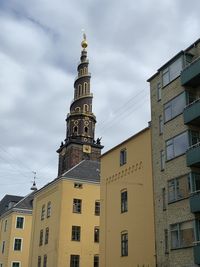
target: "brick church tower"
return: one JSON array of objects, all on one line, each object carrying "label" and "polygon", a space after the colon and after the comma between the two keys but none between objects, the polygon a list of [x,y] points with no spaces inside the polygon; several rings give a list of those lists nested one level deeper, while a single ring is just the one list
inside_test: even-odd
[{"label": "brick church tower", "polygon": [[83,40],[81,44],[82,48],[80,60],[77,69],[78,74],[75,80],[74,85],[74,98],[70,106],[70,113],[68,113],[66,120],[66,138],[64,142],[62,142],[60,148],[56,151],[59,155],[58,176],[61,175],[84,159],[99,160],[101,154],[101,150],[103,147],[100,142],[100,139],[95,140],[95,130],[96,118],[92,111],[92,102],[93,96],[90,90],[90,81],[91,75],[88,71],[89,60],[87,58],[87,51],[86,49],[88,45],[86,39],[85,33],[83,36]]}]

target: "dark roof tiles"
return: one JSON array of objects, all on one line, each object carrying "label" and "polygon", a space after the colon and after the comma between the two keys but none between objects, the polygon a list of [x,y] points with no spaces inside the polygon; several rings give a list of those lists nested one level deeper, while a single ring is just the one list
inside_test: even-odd
[{"label": "dark roof tiles", "polygon": [[99,183],[100,181],[100,162],[98,161],[86,160],[84,160],[63,174],[61,177],[62,178],[78,180],[96,182],[94,183]]}]

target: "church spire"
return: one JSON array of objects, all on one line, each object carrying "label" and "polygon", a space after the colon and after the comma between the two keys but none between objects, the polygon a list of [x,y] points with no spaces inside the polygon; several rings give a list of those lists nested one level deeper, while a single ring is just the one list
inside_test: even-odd
[{"label": "church spire", "polygon": [[84,32],[83,39],[81,43],[82,51],[81,49],[80,61],[77,68],[77,76],[74,82],[74,98],[70,106],[70,111],[67,116],[66,120],[67,124],[66,137],[65,142],[62,142],[60,147],[57,151],[59,154],[59,169],[58,174],[61,175],[61,174],[80,162],[81,160],[86,159],[98,160],[101,154],[101,150],[103,147],[100,143],[100,139],[97,141],[95,141],[95,130],[96,118],[92,111],[92,102],[93,96],[90,90],[90,83],[91,75],[89,71],[89,61],[87,57],[87,51],[88,43],[86,38],[86,34]]}]

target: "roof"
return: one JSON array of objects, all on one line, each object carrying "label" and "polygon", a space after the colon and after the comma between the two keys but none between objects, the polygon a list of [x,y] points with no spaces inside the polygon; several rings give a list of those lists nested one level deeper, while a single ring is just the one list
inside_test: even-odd
[{"label": "roof", "polygon": [[63,174],[60,178],[72,179],[84,181],[89,181],[97,183],[101,182],[100,181],[100,162],[98,161],[86,160],[84,160]]},{"label": "roof", "polygon": [[146,81],[149,82],[158,75],[160,71],[172,62],[178,57],[182,54],[183,54],[189,51],[191,48],[196,46],[200,41],[200,39],[197,39],[197,40],[184,50],[184,51],[182,50],[169,60],[157,70],[157,72]]},{"label": "roof", "polygon": [[19,202],[19,201],[24,198],[22,196],[10,195],[5,195],[1,201],[0,202],[0,216],[6,211],[8,210],[9,204],[10,202],[11,204],[11,202],[15,204]]},{"label": "roof", "polygon": [[32,192],[19,201],[13,208],[18,209],[27,209],[32,210],[33,208],[33,203],[34,195],[36,191],[34,191]]}]

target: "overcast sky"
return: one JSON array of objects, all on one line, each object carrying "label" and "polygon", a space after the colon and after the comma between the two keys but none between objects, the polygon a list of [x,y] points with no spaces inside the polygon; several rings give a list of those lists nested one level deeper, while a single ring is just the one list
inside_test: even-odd
[{"label": "overcast sky", "polygon": [[85,29],[89,45],[88,54],[90,61],[90,70],[92,74],[91,89],[94,95],[93,104],[93,110],[97,118],[96,137],[102,137],[102,143],[105,147],[103,153],[147,126],[150,118],[149,84],[145,81],[155,73],[159,67],[181,50],[186,48],[199,38],[200,20],[199,12],[200,8],[200,0],[185,1],[181,0],[142,0],[138,1],[128,0],[118,1],[110,0],[87,0],[83,1],[55,0],[35,0],[31,1],[23,0],[1,0],[0,5],[0,152],[0,199],[6,194],[26,195],[30,192],[31,182],[33,178],[32,170],[38,172],[36,181],[39,188],[57,176],[57,165],[58,157],[56,151],[60,144],[65,138],[65,119],[68,112],[70,103],[73,98],[73,84],[80,55],[82,34],[81,30]]}]

